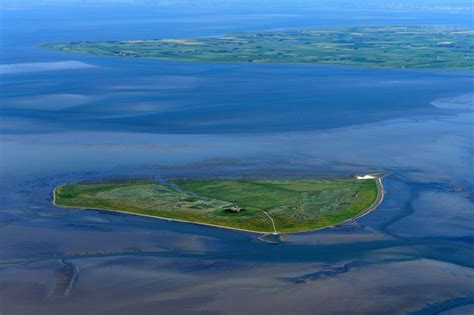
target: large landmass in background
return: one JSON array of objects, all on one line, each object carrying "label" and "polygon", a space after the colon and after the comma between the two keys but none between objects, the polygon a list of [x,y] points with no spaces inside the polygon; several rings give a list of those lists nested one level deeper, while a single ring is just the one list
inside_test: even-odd
[{"label": "large landmass in background", "polygon": [[45,44],[41,47],[70,52],[98,55],[181,61],[235,63],[293,63],[316,64],[334,64],[358,66],[371,66],[397,68],[473,69],[474,30],[463,30],[459,29],[390,26],[386,27],[360,27],[294,30],[237,33],[224,36],[193,39],[166,39],[111,41],[87,41]]}]

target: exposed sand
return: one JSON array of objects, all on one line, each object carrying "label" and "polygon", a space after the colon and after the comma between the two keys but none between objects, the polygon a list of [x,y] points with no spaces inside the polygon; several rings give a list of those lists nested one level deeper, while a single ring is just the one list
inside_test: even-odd
[{"label": "exposed sand", "polygon": [[441,98],[431,102],[432,105],[438,108],[446,109],[469,110],[473,110],[474,108],[474,93],[468,93],[466,94],[460,95],[455,97],[447,98]]}]

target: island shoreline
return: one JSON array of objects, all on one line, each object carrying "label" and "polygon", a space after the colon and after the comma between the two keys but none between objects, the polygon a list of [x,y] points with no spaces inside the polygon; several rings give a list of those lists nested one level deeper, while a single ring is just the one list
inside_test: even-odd
[{"label": "island shoreline", "polygon": [[[251,230],[233,227],[224,226],[215,224],[176,219],[169,218],[160,216],[156,216],[131,212],[121,210],[117,210],[101,208],[84,207],[66,206],[58,205],[56,202],[56,191],[61,185],[54,187],[52,194],[52,204],[56,207],[83,210],[91,210],[109,212],[114,212],[127,215],[140,216],[140,217],[151,218],[172,222],[192,224],[211,227],[255,234],[267,234],[272,232],[264,231]],[[336,227],[346,223],[355,221],[365,216],[375,210],[383,202],[385,193],[382,180],[384,176],[375,178],[377,186],[377,195],[376,199],[372,205],[356,216],[328,226],[313,229],[291,232],[283,232],[279,234],[297,234],[318,231]]]},{"label": "island shoreline", "polygon": [[198,61],[190,59],[182,59],[178,60],[169,58],[133,57],[128,57],[109,55],[104,55],[88,53],[76,51],[65,51],[43,46],[47,44],[38,44],[37,48],[65,54],[101,58],[111,58],[133,60],[149,62],[181,63],[190,64],[202,64],[211,65],[215,64],[220,65],[246,65],[269,66],[283,66],[306,67],[332,67],[342,69],[346,69],[348,68],[357,70],[361,69],[372,70],[397,71],[421,71],[429,73],[438,72],[454,73],[471,72],[474,68],[451,67],[449,68],[401,67],[383,66],[372,64],[356,65],[358,64],[328,63],[313,63],[291,62],[243,62],[221,61]]}]

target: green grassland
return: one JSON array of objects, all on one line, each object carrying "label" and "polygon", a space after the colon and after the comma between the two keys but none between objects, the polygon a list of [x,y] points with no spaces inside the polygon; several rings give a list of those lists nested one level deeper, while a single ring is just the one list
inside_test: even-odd
[{"label": "green grassland", "polygon": [[64,51],[97,55],[180,61],[238,63],[284,63],[329,64],[399,68],[470,69],[474,69],[474,30],[455,30],[436,28],[406,27],[386,26],[388,27],[359,27],[256,32],[230,34],[225,36],[194,39],[167,39],[116,41],[76,42],[46,44],[41,47]]},{"label": "green grassland", "polygon": [[[279,232],[294,232],[314,229],[332,225],[354,217],[368,209],[377,201],[380,193],[376,180],[337,179],[315,180],[262,180],[253,179],[237,180],[217,179],[199,180],[187,179],[175,181],[169,184],[162,184],[154,182],[105,183],[82,183],[59,186],[55,191],[55,203],[60,206],[123,211],[199,223],[203,223],[255,231],[272,231],[271,223],[264,211],[268,212],[274,220]],[[227,210],[235,204],[245,208],[243,212],[235,213]]]}]

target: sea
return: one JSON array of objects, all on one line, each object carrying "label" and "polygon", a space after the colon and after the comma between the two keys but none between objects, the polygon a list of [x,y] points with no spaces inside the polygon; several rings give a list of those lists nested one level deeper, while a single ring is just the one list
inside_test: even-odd
[{"label": "sea", "polygon": [[[348,2],[278,1],[276,6],[266,1],[97,1],[5,1],[0,10],[0,314],[425,314],[474,314],[474,220],[473,141],[474,79],[472,71],[369,68],[325,65],[192,63],[103,57],[54,51],[38,47],[47,42],[207,37],[245,31],[328,27],[396,25],[473,29],[472,7],[452,7],[449,1],[426,1],[427,6],[371,6],[372,1]],[[62,209],[51,205],[52,190],[59,184],[88,180],[146,177],[161,179],[181,177],[287,177],[322,178],[381,173],[386,193],[383,203],[376,210],[358,220],[319,231],[283,235],[278,245],[261,242],[255,234],[94,210]]]}]

